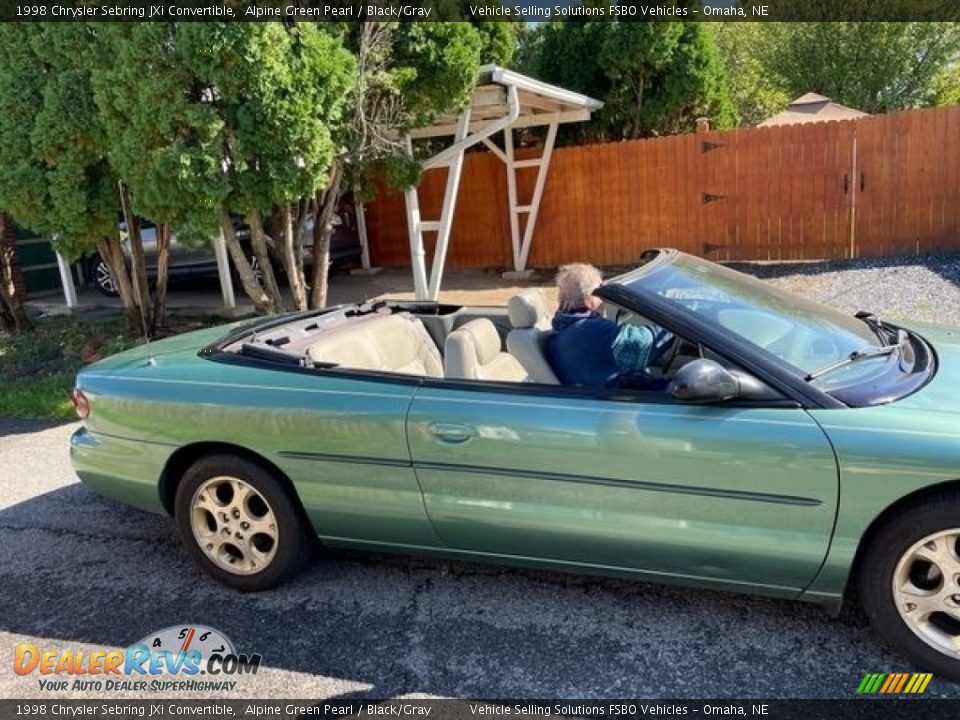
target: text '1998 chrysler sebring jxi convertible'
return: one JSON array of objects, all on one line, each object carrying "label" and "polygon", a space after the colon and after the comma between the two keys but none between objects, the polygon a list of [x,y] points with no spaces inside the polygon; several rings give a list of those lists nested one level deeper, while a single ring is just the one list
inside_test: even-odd
[{"label": "text '1998 chrysler sebring jxi convertible'", "polygon": [[543,349],[551,334],[544,298],[535,288],[514,296],[506,308],[379,300],[238,323],[154,342],[100,361],[79,373],[73,399],[85,424],[72,438],[72,461],[81,480],[96,491],[143,509],[172,514],[190,554],[207,573],[237,590],[258,591],[290,578],[318,545],[397,551],[612,575],[813,601],[836,610],[854,585],[874,628],[897,650],[929,671],[960,680],[960,331],[948,327],[890,322],[863,311],[852,317],[795,296],[738,272],[673,250],[645,252],[639,268],[603,283],[595,293],[608,320],[656,328],[656,341],[643,368],[601,387],[561,385]]}]

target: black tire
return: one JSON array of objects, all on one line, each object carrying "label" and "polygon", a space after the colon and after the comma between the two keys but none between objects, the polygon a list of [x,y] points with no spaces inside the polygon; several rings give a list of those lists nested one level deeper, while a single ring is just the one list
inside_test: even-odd
[{"label": "black tire", "polygon": [[[277,585],[293,577],[311,557],[316,539],[295,498],[274,475],[256,463],[227,453],[208,456],[198,461],[186,471],[178,487],[175,499],[175,519],[179,533],[194,562],[205,572],[223,584],[243,592],[261,591]],[[206,487],[208,496],[219,491],[217,484],[222,477],[239,480],[260,495],[275,522],[274,541],[265,551],[272,554],[259,569],[244,568],[234,571],[227,567],[240,567],[230,562],[231,552],[211,552],[227,559],[214,560],[201,545],[201,539],[194,533],[194,522],[212,515],[201,508],[193,508],[195,498],[202,487]],[[236,515],[234,519],[228,515],[229,519],[223,522],[215,518],[216,526],[205,527],[221,545],[239,552],[238,563],[247,564],[262,559],[251,551],[244,553],[244,545],[239,542],[233,545],[233,532],[239,539],[246,530],[238,527],[245,515]],[[245,544],[253,547],[256,536],[252,530]],[[226,543],[219,536],[224,530],[228,530]],[[218,504],[224,498],[214,497]]]},{"label": "black tire", "polygon": [[[960,534],[960,496],[945,494],[908,509],[885,525],[870,540],[859,571],[858,590],[861,604],[875,631],[895,650],[924,670],[960,682],[960,657],[949,655],[918,635],[900,614],[894,592],[894,580],[900,560],[906,555],[912,556],[916,544],[939,533],[955,530]],[[960,576],[952,571],[949,577],[931,568],[930,564],[919,561],[905,562],[904,568],[910,568],[910,582],[932,593],[955,591],[960,600]],[[946,614],[934,614],[930,616],[938,628],[942,626],[946,635],[960,635],[960,621],[954,626]],[[954,537],[950,542],[942,541],[942,545],[955,559],[960,549]]]},{"label": "black tire", "polygon": [[88,276],[95,287],[100,293],[108,297],[117,297],[119,294],[113,273],[106,261],[98,254],[90,258],[87,266],[88,270]]}]

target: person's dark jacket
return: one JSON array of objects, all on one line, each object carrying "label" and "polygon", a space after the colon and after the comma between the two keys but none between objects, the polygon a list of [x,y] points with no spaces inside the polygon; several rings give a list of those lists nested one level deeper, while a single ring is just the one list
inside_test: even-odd
[{"label": "person's dark jacket", "polygon": [[619,374],[644,370],[654,342],[654,333],[650,328],[626,324],[619,325],[595,312],[585,310],[578,312],[557,312],[552,321],[553,332],[546,338],[545,349],[546,358],[560,381],[566,385],[594,386],[605,387],[617,378]]}]

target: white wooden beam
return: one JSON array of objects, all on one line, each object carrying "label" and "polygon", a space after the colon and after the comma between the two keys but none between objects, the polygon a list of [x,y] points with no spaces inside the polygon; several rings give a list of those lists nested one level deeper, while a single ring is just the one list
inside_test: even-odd
[{"label": "white wooden beam", "polygon": [[371,266],[368,237],[365,216],[365,207],[363,203],[356,200],[360,195],[360,189],[355,185],[353,194],[358,234],[358,238],[361,245],[361,265],[363,269],[369,270]]},{"label": "white wooden beam", "polygon": [[482,109],[486,106],[497,105],[506,103],[506,88],[498,84],[480,86],[476,88],[471,98],[470,109],[475,113],[478,109]]},{"label": "white wooden beam", "polygon": [[486,68],[490,71],[492,82],[515,87],[519,90],[530,93],[576,107],[582,107],[588,110],[597,110],[603,107],[603,103],[587,96],[552,85],[504,68],[494,66]]},{"label": "white wooden beam", "polygon": [[224,236],[222,230],[212,241],[218,272],[224,308],[228,310],[234,310],[236,307],[236,300],[232,277],[230,271],[229,260]]},{"label": "white wooden beam", "polygon": [[525,270],[534,231],[548,171],[558,128],[558,124],[554,123],[549,127],[546,141],[543,149],[542,162],[539,168],[529,212],[524,230],[523,242],[518,266],[516,270],[520,271]]},{"label": "white wooden beam", "polygon": [[506,165],[508,196],[508,207],[511,237],[512,254],[515,269],[519,269],[520,239],[519,219],[517,209],[518,204],[516,178],[514,163],[514,145],[512,128],[506,128],[504,135],[505,152],[507,159]]},{"label": "white wooden beam", "polygon": [[[427,287],[425,261],[425,255],[422,232],[420,228],[421,219],[417,187],[413,186],[404,191],[411,257],[411,265],[414,283],[415,297],[419,299],[425,299],[427,295]],[[409,157],[414,158],[411,136],[406,137],[407,152]]]},{"label": "white wooden beam", "polygon": [[[577,109],[553,113],[521,113],[512,126],[517,129],[530,127],[547,126],[554,123],[584,122],[590,119],[591,115],[590,111]],[[440,121],[443,123],[410,130],[410,137],[415,140],[455,135],[457,125],[452,121],[448,123]],[[471,125],[470,132],[478,132],[485,124],[481,121],[473,121]]]},{"label": "white wooden beam", "polygon": [[75,285],[70,265],[66,259],[60,252],[56,252],[57,263],[65,299],[66,306],[71,310],[76,308],[78,304]]},{"label": "white wooden beam", "polygon": [[527,106],[548,112],[558,112],[564,110],[564,106],[562,102],[552,98],[548,98],[528,92],[522,92],[520,97],[522,106]]},{"label": "white wooden beam", "polygon": [[518,129],[523,128],[544,126],[574,122],[581,122],[588,121],[591,116],[590,110],[571,110],[554,113],[546,113],[523,115],[515,122],[513,126]]},{"label": "white wooden beam", "polygon": [[502,150],[489,138],[484,138],[482,141],[485,146],[498,157],[501,161],[506,162],[507,160],[506,156]]},{"label": "white wooden beam", "polygon": [[[453,136],[452,144],[420,163],[424,170],[447,167],[448,173],[441,215],[439,221],[425,221],[421,217],[417,187],[404,191],[415,291],[418,299],[437,299],[441,285],[454,215],[465,150],[481,142],[506,165],[513,264],[516,270],[522,271],[526,264],[559,123],[586,121],[603,104],[592,99],[495,66],[483,66],[470,108],[455,118],[449,116],[437,119],[431,126],[411,130],[406,139],[407,153],[413,159],[413,140]],[[547,140],[541,158],[515,160],[513,129],[548,126]],[[516,171],[524,168],[537,168],[537,178],[530,204],[518,205]],[[423,232],[437,232],[437,239],[428,283]],[[490,138],[502,131],[505,137],[503,150]],[[521,238],[520,213],[527,215]]]},{"label": "white wooden beam", "polygon": [[[454,143],[420,164],[424,170],[451,164],[459,153],[508,127],[518,120],[520,109],[516,88],[510,86],[507,91],[509,109],[507,114],[499,119],[492,122],[474,132],[469,132],[469,108],[461,116],[461,121],[464,116],[468,117],[467,125],[462,129],[459,122],[454,135],[460,139],[455,139]],[[461,128],[464,132],[461,138]]]},{"label": "white wooden beam", "polygon": [[[453,219],[462,171],[464,156],[464,150],[462,147],[449,164],[447,180],[435,246],[428,293],[428,299],[436,301],[438,297],[443,275]],[[465,139],[468,131],[470,116],[470,108],[464,111],[461,117],[457,134],[455,138],[455,145]]]}]

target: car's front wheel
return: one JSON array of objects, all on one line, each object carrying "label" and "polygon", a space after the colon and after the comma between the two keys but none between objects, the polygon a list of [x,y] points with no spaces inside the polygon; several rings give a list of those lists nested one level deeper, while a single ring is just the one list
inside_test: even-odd
[{"label": "car's front wheel", "polygon": [[245,459],[230,455],[211,455],[198,461],[184,475],[175,496],[175,516],[179,532],[193,559],[205,572],[227,585],[241,591],[258,591],[274,586],[292,577],[310,555],[312,540],[308,525],[294,500],[278,479],[262,467]]},{"label": "car's front wheel", "polygon": [[859,581],[861,601],[873,627],[890,645],[923,669],[954,680],[960,680],[960,498],[945,496],[911,508],[883,527],[873,538],[862,563]]}]

